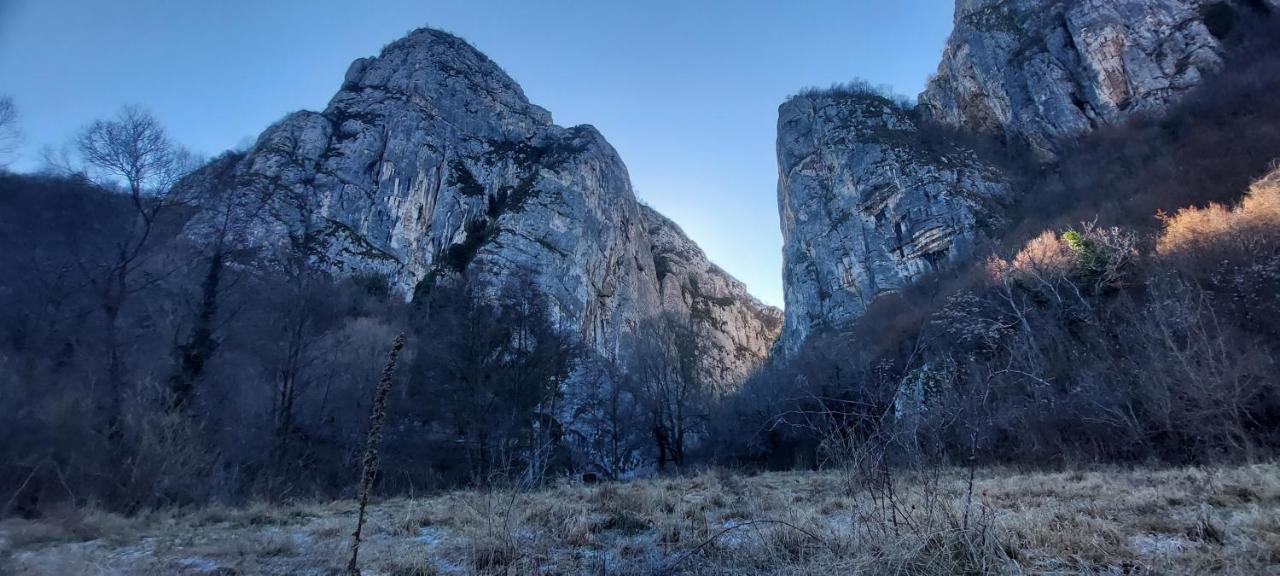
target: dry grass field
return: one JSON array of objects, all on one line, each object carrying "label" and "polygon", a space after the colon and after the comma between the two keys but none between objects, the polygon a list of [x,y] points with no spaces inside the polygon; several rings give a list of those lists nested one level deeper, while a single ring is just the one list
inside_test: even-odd
[{"label": "dry grass field", "polygon": [[[533,491],[459,491],[425,498],[385,500],[372,506],[361,557],[365,574],[416,576],[440,574],[687,574],[691,575],[980,574],[1280,574],[1280,464],[1261,464],[1241,467],[1110,470],[1047,473],[986,469],[971,475],[963,470],[905,474],[874,487],[839,473],[771,473],[751,476],[709,471],[694,476],[591,485],[564,484]],[[159,512],[128,518],[95,511],[69,510],[57,517],[34,521],[12,519],[0,522],[0,573],[49,575],[96,574],[344,574],[355,513],[352,501]]]}]

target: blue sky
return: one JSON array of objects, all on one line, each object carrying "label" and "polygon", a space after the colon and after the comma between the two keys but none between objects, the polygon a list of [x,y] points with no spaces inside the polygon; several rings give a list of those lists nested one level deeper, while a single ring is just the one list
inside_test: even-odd
[{"label": "blue sky", "polygon": [[825,86],[859,77],[914,96],[937,65],[951,21],[954,0],[633,1],[583,0],[399,0],[348,2],[321,0],[0,0],[0,91],[15,98],[26,145],[15,169],[37,168],[40,146],[65,142],[82,125],[132,102],[150,108],[182,143],[207,156],[238,145],[291,110],[323,108],[338,86],[351,59],[374,54],[385,44],[419,26],[428,25],[459,34],[496,61],[521,84],[532,101],[550,110],[560,125],[594,124],[620,152],[640,198],[675,220],[721,266],[746,283],[754,295],[771,304],[782,305],[780,236],[777,211],[774,145],[777,105],[804,86]]}]

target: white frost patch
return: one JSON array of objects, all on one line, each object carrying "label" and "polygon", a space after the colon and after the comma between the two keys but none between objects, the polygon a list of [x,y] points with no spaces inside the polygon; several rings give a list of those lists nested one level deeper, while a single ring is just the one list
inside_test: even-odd
[{"label": "white frost patch", "polygon": [[578,551],[581,558],[585,560],[587,565],[592,567],[599,573],[604,574],[616,572],[619,568],[620,560],[616,551],[611,549],[587,549]]},{"label": "white frost patch", "polygon": [[744,537],[743,532],[746,531],[742,528],[747,522],[730,519],[721,524],[724,531],[717,540],[719,544],[731,548],[739,548],[744,542]]},{"label": "white frost patch", "polygon": [[426,545],[430,548],[435,548],[444,540],[440,530],[432,527],[424,527],[419,529],[418,534],[412,539]]},{"label": "white frost patch", "polygon": [[210,559],[203,557],[198,556],[180,559],[177,564],[185,569],[199,573],[216,573],[222,568],[220,564]]},{"label": "white frost patch", "polygon": [[428,555],[438,572],[444,574],[461,574],[466,572],[463,566],[456,562],[446,560],[441,553],[440,549],[445,540],[444,529],[429,527],[422,527],[412,539],[417,542],[421,543],[426,547]]},{"label": "white frost patch", "polygon": [[1180,554],[1188,548],[1190,544],[1186,539],[1178,536],[1155,534],[1143,534],[1131,538],[1130,546],[1139,554],[1147,556],[1170,556]]}]

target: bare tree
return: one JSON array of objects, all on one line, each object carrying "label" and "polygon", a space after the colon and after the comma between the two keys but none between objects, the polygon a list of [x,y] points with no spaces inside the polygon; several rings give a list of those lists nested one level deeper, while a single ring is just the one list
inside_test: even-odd
[{"label": "bare tree", "polygon": [[[86,173],[102,185],[105,180],[123,183],[140,211],[144,193],[156,199],[165,198],[174,184],[191,170],[194,158],[190,152],[172,141],[158,119],[145,110],[135,106],[125,106],[114,119],[95,121],[80,132],[75,142],[76,148],[85,164]],[[160,204],[152,201],[150,211],[155,211]]]},{"label": "bare tree", "polygon": [[178,364],[169,379],[169,390],[172,396],[170,410],[176,412],[187,411],[195,395],[196,380],[202,376],[208,363],[220,344],[220,338],[215,332],[215,321],[220,314],[220,297],[228,281],[225,268],[231,254],[239,243],[249,221],[256,217],[255,211],[234,199],[202,202],[202,210],[205,214],[200,232],[205,238],[203,250],[207,255],[208,264],[201,282],[198,302],[192,306],[192,326],[185,340],[174,347]]},{"label": "bare tree", "polygon": [[169,193],[175,183],[193,167],[194,159],[188,151],[172,142],[159,121],[146,111],[136,107],[125,107],[114,119],[96,121],[82,130],[75,143],[86,176],[105,187],[122,183],[128,193],[135,213],[128,233],[116,245],[111,256],[90,269],[90,265],[80,263],[87,279],[99,297],[107,323],[106,346],[108,354],[107,420],[106,429],[109,441],[118,447],[121,433],[125,371],[120,332],[120,314],[130,296],[156,281],[154,276],[137,274],[147,256],[160,214],[169,203]]},{"label": "bare tree", "polygon": [[704,425],[707,417],[705,410],[708,387],[701,379],[698,367],[703,345],[696,334],[679,318],[664,314],[644,321],[639,329],[634,344],[632,366],[638,396],[649,417],[658,458],[659,469],[670,463],[678,467],[684,464],[689,435]]},{"label": "bare tree", "polygon": [[576,442],[585,447],[581,452],[595,457],[588,464],[588,472],[615,479],[636,466],[638,453],[649,445],[647,437],[639,433],[644,430],[645,416],[628,381],[629,375],[620,359],[589,354],[581,361],[579,378],[588,385],[572,387],[566,402],[572,407],[572,416],[566,427]]},{"label": "bare tree", "polygon": [[21,136],[17,129],[17,113],[16,108],[11,97],[5,96],[0,96],[0,168],[6,167],[12,159],[21,140]]}]

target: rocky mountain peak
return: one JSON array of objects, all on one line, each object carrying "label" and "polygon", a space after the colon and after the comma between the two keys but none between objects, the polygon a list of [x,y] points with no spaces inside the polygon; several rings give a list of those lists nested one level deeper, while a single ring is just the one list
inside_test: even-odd
[{"label": "rocky mountain peak", "polygon": [[[463,277],[495,288],[516,277],[547,297],[559,324],[575,330],[586,344],[611,357],[629,332],[665,308],[653,250],[674,246],[690,276],[715,293],[717,307],[706,309],[704,328],[722,352],[716,385],[733,386],[762,359],[772,341],[768,314],[738,314],[761,306],[735,281],[707,261],[699,248],[682,235],[668,243],[667,229],[678,229],[636,202],[625,165],[602,135],[593,126],[559,127],[547,111],[528,102],[520,86],[489,58],[454,35],[424,28],[388,45],[377,57],[357,59],[350,67],[341,88],[322,113],[298,111],[266,130],[243,157],[222,158],[187,181],[193,195],[214,206],[216,199],[235,199],[248,222],[242,243],[268,254],[303,251],[317,264],[338,275],[381,275],[405,298],[428,293],[435,283]],[[192,224],[193,236],[203,231],[199,217]]]},{"label": "rocky mountain peak", "polygon": [[421,28],[386,46],[377,57],[356,59],[348,68],[342,88],[329,104],[326,114],[340,117],[345,113],[358,112],[381,100],[420,108],[423,112],[437,117],[465,120],[471,129],[484,128],[496,137],[526,137],[532,131],[553,126],[550,113],[528,101],[520,85],[488,57],[460,38],[443,31]]}]

